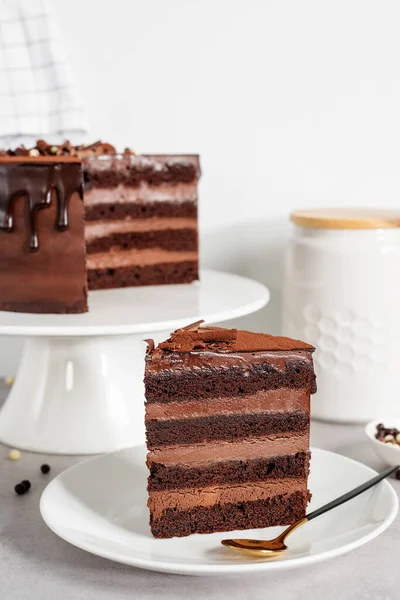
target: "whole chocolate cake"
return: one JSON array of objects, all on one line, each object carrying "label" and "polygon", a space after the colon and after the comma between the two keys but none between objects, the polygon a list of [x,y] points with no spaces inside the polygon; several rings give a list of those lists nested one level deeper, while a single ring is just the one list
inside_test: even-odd
[{"label": "whole chocolate cake", "polygon": [[[87,310],[87,288],[92,289],[161,284],[190,283],[198,278],[197,184],[200,174],[198,155],[137,155],[127,149],[120,155],[111,144],[99,142],[90,145],[72,146],[69,142],[59,145],[51,145],[40,139],[34,148],[27,149],[22,146],[14,150],[0,151],[0,310],[49,313],[82,312]],[[82,176],[84,183],[84,205],[83,199]]]},{"label": "whole chocolate cake", "polygon": [[309,430],[310,396],[316,389],[312,357],[313,347],[301,341],[248,332],[195,325],[175,331],[168,340],[157,347],[148,349],[145,371],[146,423],[149,474],[148,484],[151,531],[155,537],[167,537],[281,525],[286,525],[304,516],[310,495],[307,486],[309,466]]}]

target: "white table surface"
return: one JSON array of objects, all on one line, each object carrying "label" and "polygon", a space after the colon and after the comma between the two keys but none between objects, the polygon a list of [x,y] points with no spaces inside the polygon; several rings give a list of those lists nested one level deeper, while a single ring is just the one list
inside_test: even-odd
[{"label": "white table surface", "polygon": [[[74,548],[51,533],[41,519],[38,506],[41,493],[48,481],[67,467],[79,461],[79,457],[57,457],[23,453],[20,461],[14,463],[8,459],[8,449],[0,445],[0,600],[116,600],[149,599],[240,600],[271,598],[278,600],[373,600],[395,600],[399,597],[400,571],[398,560],[400,533],[400,520],[399,515],[388,530],[375,540],[348,554],[328,562],[306,568],[269,575],[206,578],[169,575],[141,570],[110,562]],[[356,459],[376,469],[383,467],[364,438],[363,427],[335,425],[312,422],[312,444]],[[32,480],[32,488],[29,494],[18,498],[13,489],[15,484],[25,478]],[[47,461],[52,468],[48,477],[40,474],[40,465]],[[7,392],[6,386],[0,381],[0,405]],[[400,481],[390,480],[399,495]]]}]

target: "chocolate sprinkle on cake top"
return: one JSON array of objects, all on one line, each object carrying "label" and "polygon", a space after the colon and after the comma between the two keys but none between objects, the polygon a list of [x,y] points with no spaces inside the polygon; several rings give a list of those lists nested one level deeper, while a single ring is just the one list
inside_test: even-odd
[{"label": "chocolate sprinkle on cake top", "polygon": [[192,325],[179,329],[172,333],[169,339],[159,345],[154,351],[160,353],[161,351],[180,352],[185,352],[208,349],[217,349],[221,352],[244,352],[267,351],[282,351],[305,350],[314,351],[314,347],[304,342],[284,337],[278,337],[267,334],[253,333],[246,331],[239,331],[235,329],[226,329],[215,327],[199,327],[201,321]]},{"label": "chocolate sprinkle on cake top", "polygon": [[[43,157],[70,156],[79,158],[83,158],[89,156],[112,156],[117,154],[115,147],[108,143],[100,141],[91,144],[73,145],[67,140],[61,144],[57,145],[48,143],[44,140],[38,140],[35,146],[27,149],[23,144],[13,150],[0,150],[0,156],[19,157],[29,157],[34,158]],[[124,155],[131,155],[136,154],[127,147],[124,151]]]}]

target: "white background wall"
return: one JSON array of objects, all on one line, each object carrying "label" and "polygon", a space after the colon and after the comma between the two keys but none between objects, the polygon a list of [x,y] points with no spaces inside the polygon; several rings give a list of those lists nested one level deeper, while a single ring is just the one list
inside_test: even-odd
[{"label": "white background wall", "polygon": [[[201,186],[200,213],[202,265],[246,274],[267,283],[274,299],[265,310],[241,320],[241,324],[260,330],[279,332],[282,252],[289,234],[288,214],[295,207],[355,205],[398,207],[400,195],[400,39],[399,30],[400,4],[395,0],[338,0],[331,2],[316,0],[111,0],[52,1],[91,126],[90,139],[102,139],[143,152],[200,152],[203,171]],[[14,372],[19,345],[7,341],[0,345],[0,373]]]}]

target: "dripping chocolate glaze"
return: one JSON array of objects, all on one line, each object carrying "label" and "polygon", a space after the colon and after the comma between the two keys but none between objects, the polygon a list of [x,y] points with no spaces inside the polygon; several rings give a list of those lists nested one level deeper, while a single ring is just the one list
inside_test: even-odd
[{"label": "dripping chocolate glaze", "polygon": [[29,246],[31,251],[36,251],[40,248],[36,228],[36,211],[49,207],[52,201],[52,194],[54,190],[57,201],[57,215],[55,225],[55,230],[64,231],[68,229],[68,205],[72,194],[76,192],[83,201],[82,175],[80,162],[10,162],[0,163],[0,229],[11,233],[14,225],[13,208],[16,198],[25,197],[29,217],[28,221],[30,238]]}]

